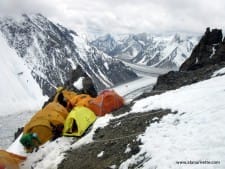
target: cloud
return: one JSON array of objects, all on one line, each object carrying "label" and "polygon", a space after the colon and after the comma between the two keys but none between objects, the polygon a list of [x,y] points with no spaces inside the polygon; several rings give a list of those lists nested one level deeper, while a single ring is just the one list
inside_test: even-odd
[{"label": "cloud", "polygon": [[13,15],[17,15],[21,13],[41,13],[53,21],[58,22],[72,29],[82,31],[87,31],[90,33],[101,33],[99,32],[108,33],[127,33],[150,32],[154,33],[165,32],[174,32],[179,31],[203,33],[206,27],[216,27],[224,29],[225,25],[224,19],[225,17],[225,0],[190,0],[186,1],[176,0],[119,0],[96,0],[92,1],[88,0],[32,0],[0,0],[0,14],[3,15],[9,14]]}]

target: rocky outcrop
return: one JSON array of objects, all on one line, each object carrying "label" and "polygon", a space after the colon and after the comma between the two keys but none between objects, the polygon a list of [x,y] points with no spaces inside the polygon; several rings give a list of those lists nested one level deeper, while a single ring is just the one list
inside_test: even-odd
[{"label": "rocky outcrop", "polygon": [[225,67],[225,62],[222,63],[213,65],[210,65],[206,67],[191,71],[171,71],[164,75],[159,76],[156,84],[153,89],[152,93],[156,93],[156,94],[164,92],[168,90],[171,90],[176,89],[183,86],[192,84],[200,81],[209,79],[215,71],[221,68],[221,67]]},{"label": "rocky outcrop", "polygon": [[210,31],[210,28],[207,28],[205,33],[203,37],[201,39],[199,43],[194,49],[190,57],[181,65],[180,70],[181,71],[185,71],[194,70],[210,65],[218,63],[223,60],[225,60],[225,47],[223,43],[222,42],[222,30],[216,29],[212,29],[214,30]]},{"label": "rocky outcrop", "polygon": [[207,28],[205,33],[198,44],[194,49],[189,59],[186,60],[181,66],[179,71],[172,71],[164,75],[159,76],[156,84],[153,89],[153,92],[158,93],[165,92],[163,91],[175,89],[177,88],[204,80],[208,79],[212,76],[213,72],[223,67],[225,67],[225,38],[222,42],[222,30],[217,29],[213,29],[211,32],[209,28]]},{"label": "rocky outcrop", "polygon": [[[73,71],[72,72],[69,80],[65,83],[64,88],[74,91],[79,94],[88,94],[93,97],[96,97],[97,95],[97,89],[96,91],[95,86],[91,78],[84,72],[80,66],[76,66],[78,67]],[[81,76],[82,78],[82,84],[83,88],[82,89],[78,89],[74,86],[74,82],[76,82]]]}]

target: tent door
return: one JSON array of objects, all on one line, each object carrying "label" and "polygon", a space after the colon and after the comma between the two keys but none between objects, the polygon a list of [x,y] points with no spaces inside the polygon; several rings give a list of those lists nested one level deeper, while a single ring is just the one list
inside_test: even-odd
[{"label": "tent door", "polygon": [[73,118],[72,127],[72,133],[77,132],[78,131],[78,127],[75,120]]}]

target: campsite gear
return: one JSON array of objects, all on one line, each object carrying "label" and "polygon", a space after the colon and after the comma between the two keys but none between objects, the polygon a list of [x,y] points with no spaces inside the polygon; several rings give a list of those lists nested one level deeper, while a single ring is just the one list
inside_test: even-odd
[{"label": "campsite gear", "polygon": [[54,126],[51,122],[50,124],[52,128],[52,131],[53,135],[51,139],[51,141],[53,141],[59,137],[63,136],[62,135],[63,130],[64,126],[64,124],[60,124],[56,126]]},{"label": "campsite gear", "polygon": [[87,129],[96,119],[95,113],[93,112],[89,109],[85,107],[79,106],[77,106],[70,112],[64,124],[64,128],[63,133],[64,136],[82,136]]},{"label": "campsite gear", "polygon": [[88,107],[89,101],[93,98],[89,95],[85,94],[81,94],[77,95],[77,96],[73,98],[72,103],[73,107],[78,106],[83,106]]},{"label": "campsite gear", "polygon": [[26,133],[28,134],[23,134],[23,135],[20,140],[21,144],[25,147],[27,151],[32,152],[34,148],[38,149],[38,147],[41,143],[39,139],[37,134],[35,133]]},{"label": "campsite gear", "polygon": [[23,132],[24,134],[29,133],[37,133],[38,137],[40,141],[40,144],[43,144],[48,141],[52,139],[54,135],[53,130],[53,126],[63,125],[68,114],[68,113],[67,109],[60,104],[56,102],[52,102],[47,105],[41,110],[34,115],[31,119],[25,126]]},{"label": "campsite gear", "polygon": [[0,150],[0,166],[4,169],[19,169],[19,164],[25,160],[26,160],[26,157],[22,156],[12,153],[8,152],[4,150]]},{"label": "campsite gear", "polygon": [[115,110],[123,106],[124,105],[124,101],[122,97],[117,94],[114,90],[105,90],[101,92],[97,97],[92,99],[88,102],[88,106],[87,107],[91,109],[97,116],[102,116]]},{"label": "campsite gear", "polygon": [[77,93],[62,88],[58,91],[57,89],[57,93],[54,98],[54,102],[59,102],[61,104],[65,107],[66,107],[68,111],[71,111],[75,104],[73,102],[75,101],[73,101],[74,99],[77,95]]},{"label": "campsite gear", "polygon": [[63,90],[64,90],[64,87],[60,86],[58,88],[57,86],[56,92],[59,93]]}]

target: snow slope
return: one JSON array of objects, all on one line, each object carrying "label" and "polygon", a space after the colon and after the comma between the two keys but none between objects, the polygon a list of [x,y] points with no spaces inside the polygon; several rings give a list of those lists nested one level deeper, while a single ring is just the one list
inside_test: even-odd
[{"label": "snow slope", "polygon": [[0,77],[1,81],[0,86],[0,115],[1,119],[0,126],[0,147],[4,148],[8,146],[13,140],[13,135],[17,128],[23,126],[27,120],[31,117],[34,112],[40,108],[46,98],[42,94],[42,92],[35,80],[32,78],[31,73],[27,68],[23,60],[16,54],[15,50],[10,48],[0,32],[0,55],[1,59],[0,64]]},{"label": "snow slope", "polygon": [[0,36],[0,48],[1,54],[0,52],[1,57],[0,66],[0,77],[1,81],[0,86],[0,91],[1,95],[0,100],[0,116],[4,116],[29,110],[36,110],[40,107],[43,102],[44,98],[42,94],[41,90],[35,81],[32,77],[30,72],[25,65],[24,61],[16,54],[15,50],[11,49],[7,44],[5,38],[4,40],[1,33]]},{"label": "snow slope", "polygon": [[[161,109],[170,109],[178,112],[175,114],[170,114],[163,117],[159,122],[151,123],[144,133],[138,137],[144,143],[139,147],[141,148],[140,152],[121,164],[120,169],[127,169],[130,165],[141,162],[140,168],[145,169],[201,169],[225,169],[225,149],[225,134],[224,130],[225,124],[225,107],[224,103],[225,97],[225,75],[221,76],[213,77],[210,79],[161,94],[153,96],[137,101],[132,108],[133,109],[125,114],[148,112],[147,111],[163,108]],[[40,168],[50,169],[57,168],[57,166],[63,158],[65,150],[69,150],[71,148],[75,148],[93,141],[92,137],[95,131],[99,127],[103,127],[107,125],[110,119],[119,118],[116,116],[109,115],[98,118],[94,124],[91,131],[87,135],[76,141],[75,139],[62,137],[53,142],[49,142],[42,146],[39,151],[31,154],[27,154],[28,158],[21,168],[29,168],[42,169]],[[18,153],[24,154],[22,147],[17,141],[7,150]],[[214,76],[221,74],[225,70],[221,68]],[[120,89],[125,90],[120,85]]]},{"label": "snow slope", "polygon": [[[97,128],[102,128],[107,125],[110,119],[115,118],[111,114],[102,117],[98,117],[98,118],[93,125],[92,129],[88,134],[84,136],[76,142],[76,138],[62,137],[57,139],[56,141],[52,142],[48,142],[39,148],[38,152],[34,152],[31,154],[26,154],[22,146],[19,142],[19,137],[8,149],[8,151],[27,156],[27,159],[21,168],[21,169],[25,169],[33,167],[35,169],[50,169],[57,168],[57,165],[63,160],[64,156],[64,152],[70,149],[71,148],[75,148],[93,141],[92,138]],[[156,77],[144,77],[146,78],[141,78],[126,84],[120,85],[114,88],[115,91],[124,96],[140,88],[144,88],[143,89],[147,86],[152,86],[154,85],[156,81]],[[130,101],[131,97],[132,96],[130,96],[127,101]],[[75,143],[73,144],[71,146],[71,143]]]},{"label": "snow slope", "polygon": [[127,169],[129,165],[143,159],[143,153],[146,160],[143,164],[142,169],[165,169],[169,168],[174,169],[185,169],[189,168],[196,169],[215,169],[213,168],[221,169],[225,169],[225,149],[224,151],[225,143],[225,134],[224,130],[225,124],[225,107],[224,103],[225,97],[225,76],[215,77],[209,80],[204,81],[172,91],[167,92],[163,94],[150,97],[140,100],[134,104],[131,112],[147,112],[147,111],[161,108],[166,109],[170,109],[178,113],[174,115],[171,114],[166,116],[158,123],[156,122],[150,125],[146,130],[144,134],[139,137],[143,144],[139,153],[128,160],[121,165],[119,169]]}]

